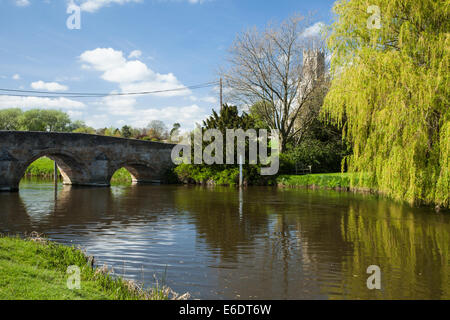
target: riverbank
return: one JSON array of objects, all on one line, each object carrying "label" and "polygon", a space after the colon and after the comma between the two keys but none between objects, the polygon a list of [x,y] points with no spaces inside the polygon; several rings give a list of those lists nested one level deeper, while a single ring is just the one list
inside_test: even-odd
[{"label": "riverbank", "polygon": [[[168,299],[169,294],[174,294],[167,288],[142,289],[139,285],[132,281],[125,280],[110,273],[106,267],[100,268],[93,267],[93,258],[88,256],[79,249],[58,244],[49,241],[35,234],[29,238],[23,239],[16,237],[10,237],[0,236],[0,300],[8,299],[43,300],[164,300]],[[77,266],[80,271],[80,289],[69,289],[67,283],[70,275],[67,271],[69,266]]]},{"label": "riverbank", "polygon": [[353,176],[355,180],[354,184],[358,187],[352,187],[351,183],[352,173],[326,173],[324,174],[291,175],[279,175],[276,180],[278,187],[298,187],[318,189],[330,189],[348,191],[354,191],[371,192],[375,193],[378,191],[366,187],[367,184],[364,180],[360,181],[357,175]]},{"label": "riverbank", "polygon": [[[369,183],[364,177],[361,179],[359,174],[355,173],[329,173],[298,175],[282,175],[275,177],[260,177],[257,173],[251,172],[250,185],[275,185],[281,188],[287,188],[331,189],[341,191],[348,191],[379,194],[389,197],[389,195],[373,188],[369,187]],[[190,165],[180,165],[174,171],[167,180],[172,183],[176,183],[206,185],[237,185],[239,172],[237,168],[232,168],[225,170],[214,170],[210,168],[198,167]],[[31,177],[53,177],[53,161],[47,158],[40,158],[29,166],[26,172],[26,176]],[[111,180],[111,184],[132,184],[132,179],[130,173],[123,167],[115,172]],[[444,210],[448,210],[449,207],[435,206],[436,211]],[[244,184],[248,183],[246,176],[250,173],[244,173]],[[402,201],[400,198],[396,200]]]},{"label": "riverbank", "polygon": [[44,177],[46,178],[53,177],[54,173],[54,163],[51,159],[44,157],[38,159],[31,164],[29,166],[25,172],[25,176],[30,177]]}]

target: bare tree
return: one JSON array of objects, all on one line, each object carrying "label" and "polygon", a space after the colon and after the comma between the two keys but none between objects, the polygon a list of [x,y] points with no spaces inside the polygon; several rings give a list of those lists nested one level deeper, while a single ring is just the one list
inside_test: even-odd
[{"label": "bare tree", "polygon": [[159,120],[152,120],[148,125],[147,127],[149,136],[154,139],[159,140],[164,140],[168,138],[168,135],[167,128],[163,121]]},{"label": "bare tree", "polygon": [[261,32],[254,28],[238,35],[230,50],[228,61],[229,68],[220,72],[226,86],[230,88],[227,98],[236,103],[252,106],[258,103],[258,112],[264,121],[270,128],[279,130],[281,151],[285,149],[287,143],[293,139],[299,129],[296,127],[297,119],[312,96],[316,86],[317,77],[308,77],[307,74],[316,73],[316,70],[311,70],[311,65],[307,71],[303,63],[303,54],[312,50],[319,50],[322,46],[322,41],[317,37],[308,37],[305,31],[309,26],[304,17],[296,15],[274,27],[269,25]]}]

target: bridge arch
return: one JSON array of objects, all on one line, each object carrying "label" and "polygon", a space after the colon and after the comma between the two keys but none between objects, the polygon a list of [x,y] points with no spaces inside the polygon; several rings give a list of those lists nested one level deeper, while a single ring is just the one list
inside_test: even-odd
[{"label": "bridge arch", "polygon": [[17,186],[25,174],[28,167],[35,161],[40,158],[45,157],[49,158],[54,161],[55,161],[63,178],[63,184],[73,185],[74,184],[82,184],[89,176],[89,170],[78,157],[74,154],[65,150],[55,149],[46,149],[37,152],[33,152],[26,160],[16,167],[15,177]]},{"label": "bridge arch", "polygon": [[146,161],[138,160],[132,159],[134,160],[127,160],[119,162],[111,166],[108,175],[107,181],[111,181],[112,177],[117,170],[124,168],[131,174],[133,184],[144,183],[158,183],[162,182],[163,177],[160,169],[155,165]]}]

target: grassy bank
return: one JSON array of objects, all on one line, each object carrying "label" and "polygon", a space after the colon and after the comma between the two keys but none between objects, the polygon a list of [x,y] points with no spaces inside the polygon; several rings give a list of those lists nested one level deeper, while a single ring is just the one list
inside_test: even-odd
[{"label": "grassy bank", "polygon": [[27,169],[25,173],[25,176],[32,177],[53,177],[54,171],[54,163],[51,159],[44,157],[42,157],[33,162]]},{"label": "grassy bank", "polygon": [[277,185],[281,187],[294,187],[317,188],[337,189],[344,190],[357,189],[366,191],[370,191],[368,188],[364,187],[367,184],[363,180],[359,182],[358,176],[354,176],[355,181],[354,185],[360,186],[356,188],[351,188],[351,173],[325,173],[327,174],[322,174],[294,175],[280,175],[277,179]]},{"label": "grassy bank", "polygon": [[[354,176],[354,185],[359,186],[356,188],[352,188],[350,183],[351,177],[351,173],[328,173],[324,174],[294,175],[281,175],[277,177],[275,183],[280,187],[296,187],[315,188],[342,189],[347,190],[351,189],[355,190],[370,191],[365,187],[366,183],[359,180],[357,175]],[[176,168],[175,171],[181,181],[185,182],[190,181],[197,184],[205,184],[209,181],[213,181],[216,185],[234,185],[238,179],[238,168],[233,168],[215,172],[212,167],[186,166],[181,165]],[[40,158],[31,164],[26,171],[26,175],[32,177],[52,177],[53,173],[53,161],[47,158]],[[112,184],[127,184],[132,182],[131,174],[125,168],[121,168],[115,172],[111,180]],[[250,174],[245,172],[244,176]]]},{"label": "grassy bank", "polygon": [[116,184],[130,184],[132,183],[132,179],[131,175],[128,170],[124,169],[126,168],[121,168],[115,172],[111,179],[111,183]]},{"label": "grassy bank", "polygon": [[[17,237],[6,237],[0,236],[0,299],[7,299],[58,300],[62,299],[111,300],[155,300],[166,299],[170,292],[167,288],[159,289],[145,290],[132,281],[127,281],[119,277],[112,276],[105,268],[95,268],[91,266],[90,258],[78,249],[50,242],[37,236],[27,239],[21,239]],[[78,266],[80,269],[81,289],[70,290],[67,285],[69,274],[66,273],[68,266]]]}]

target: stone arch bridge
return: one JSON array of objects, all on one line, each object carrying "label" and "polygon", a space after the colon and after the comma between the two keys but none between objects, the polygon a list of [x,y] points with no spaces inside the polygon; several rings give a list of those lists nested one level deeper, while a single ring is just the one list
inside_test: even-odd
[{"label": "stone arch bridge", "polygon": [[29,165],[39,158],[45,156],[55,161],[60,170],[64,184],[86,186],[109,186],[112,175],[119,169],[124,167],[131,173],[134,183],[163,183],[166,170],[172,166],[171,151],[174,145],[162,143],[76,133],[25,132],[13,131],[0,131],[0,191],[18,191],[19,183]]}]

